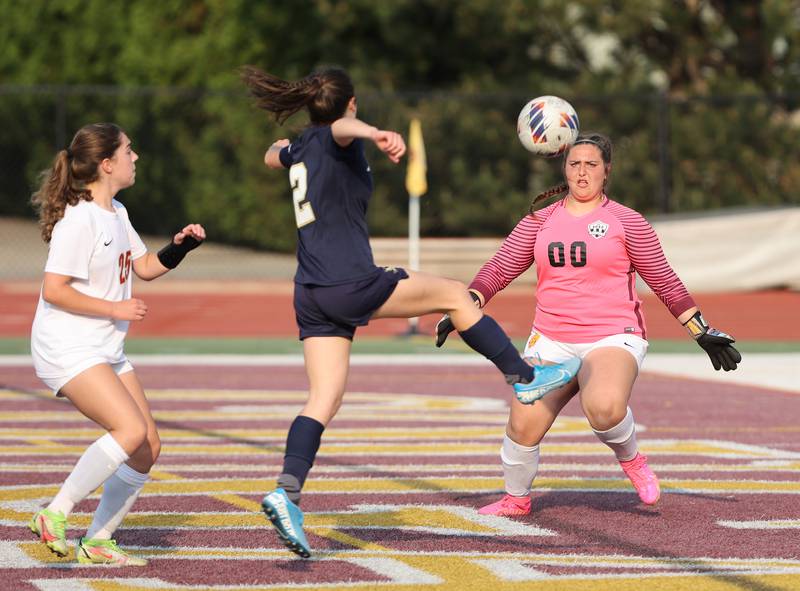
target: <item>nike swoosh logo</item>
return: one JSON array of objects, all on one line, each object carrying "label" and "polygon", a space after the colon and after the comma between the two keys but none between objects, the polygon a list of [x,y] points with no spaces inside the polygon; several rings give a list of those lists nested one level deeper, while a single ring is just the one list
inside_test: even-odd
[{"label": "nike swoosh logo", "polygon": [[560,368],[560,373],[558,378],[558,382],[559,381],[566,379],[571,379],[571,375],[567,370],[561,369]]},{"label": "nike swoosh logo", "polygon": [[107,246],[111,244],[112,241],[113,243],[113,239],[111,240],[107,241],[109,242],[104,242],[104,246]]},{"label": "nike swoosh logo", "polygon": [[109,553],[97,548],[89,548],[89,551],[93,554],[97,556],[99,556],[106,559],[111,559],[113,558],[113,554]]},{"label": "nike swoosh logo", "polygon": [[627,342],[624,342],[624,345],[629,347],[631,348],[635,348]]}]

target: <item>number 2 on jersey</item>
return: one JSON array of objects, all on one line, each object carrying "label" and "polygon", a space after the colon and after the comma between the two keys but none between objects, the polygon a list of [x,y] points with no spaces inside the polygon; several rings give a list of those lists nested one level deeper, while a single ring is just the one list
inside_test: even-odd
[{"label": "number 2 on jersey", "polygon": [[306,198],[307,188],[307,169],[304,163],[300,162],[291,166],[289,173],[290,184],[292,188],[292,194],[297,227],[300,228],[315,221],[315,215],[311,204]]}]

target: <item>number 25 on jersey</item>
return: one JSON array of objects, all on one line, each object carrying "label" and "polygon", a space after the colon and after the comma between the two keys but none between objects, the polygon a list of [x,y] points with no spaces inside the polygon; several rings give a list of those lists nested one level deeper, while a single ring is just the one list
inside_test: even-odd
[{"label": "number 25 on jersey", "polygon": [[120,253],[118,261],[119,265],[119,278],[120,284],[124,284],[127,280],[130,274],[131,266],[131,251],[129,250],[124,253]]}]

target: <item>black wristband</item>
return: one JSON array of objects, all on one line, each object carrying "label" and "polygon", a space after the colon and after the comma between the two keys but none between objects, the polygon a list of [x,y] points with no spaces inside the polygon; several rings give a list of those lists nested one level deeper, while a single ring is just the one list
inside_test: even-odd
[{"label": "black wristband", "polygon": [[175,269],[189,251],[198,247],[202,243],[191,236],[186,236],[180,245],[171,242],[160,250],[157,255],[158,259],[163,266],[169,269]]}]

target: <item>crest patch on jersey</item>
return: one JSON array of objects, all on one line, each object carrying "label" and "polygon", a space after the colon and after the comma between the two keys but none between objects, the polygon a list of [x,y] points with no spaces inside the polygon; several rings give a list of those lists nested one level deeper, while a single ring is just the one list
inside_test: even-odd
[{"label": "crest patch on jersey", "polygon": [[591,236],[597,239],[602,238],[607,232],[609,228],[609,225],[599,220],[593,222],[588,225],[588,231]]}]

